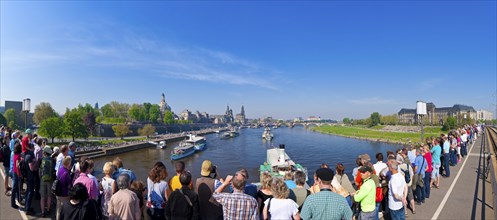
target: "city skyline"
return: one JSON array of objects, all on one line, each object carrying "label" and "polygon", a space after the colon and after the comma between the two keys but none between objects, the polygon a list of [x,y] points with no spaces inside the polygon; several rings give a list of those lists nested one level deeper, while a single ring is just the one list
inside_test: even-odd
[{"label": "city skyline", "polygon": [[330,119],[365,118],[375,111],[383,115],[396,114],[402,108],[414,108],[417,100],[437,103],[437,107],[461,104],[495,112],[496,90],[496,2],[488,1],[465,2],[246,2],[9,2],[1,1],[0,103],[31,98],[33,107],[41,102],[50,102],[57,112],[64,113],[66,107],[72,108],[86,103],[103,105],[112,101],[127,103],[160,103],[160,93],[165,93],[166,101],[177,115],[185,109],[222,115],[227,103],[238,113],[240,106],[245,105],[248,118],[260,118],[266,116],[285,119],[313,116]]}]

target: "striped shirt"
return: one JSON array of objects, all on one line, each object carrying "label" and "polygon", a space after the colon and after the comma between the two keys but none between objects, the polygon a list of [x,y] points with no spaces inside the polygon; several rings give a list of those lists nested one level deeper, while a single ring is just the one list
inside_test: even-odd
[{"label": "striped shirt", "polygon": [[258,213],[258,204],[254,197],[253,197],[242,192],[238,192],[236,191],[232,193],[220,193],[214,192],[212,196],[222,205],[223,209],[223,215],[225,220],[236,220],[240,219],[255,220],[259,220]]},{"label": "striped shirt", "polygon": [[301,213],[301,218],[308,220],[313,219],[352,219],[352,211],[347,202],[345,198],[333,192],[329,191],[322,191],[308,196],[304,203]]}]

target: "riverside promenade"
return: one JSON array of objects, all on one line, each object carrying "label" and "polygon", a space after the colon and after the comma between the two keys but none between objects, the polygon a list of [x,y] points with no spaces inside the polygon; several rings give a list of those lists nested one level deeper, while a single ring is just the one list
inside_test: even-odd
[{"label": "riverside promenade", "polygon": [[[483,138],[479,137],[477,141],[472,145],[468,147],[469,154],[461,163],[454,167],[451,167],[451,176],[448,178],[442,178],[440,188],[438,189],[432,188],[430,198],[425,201],[422,205],[416,206],[416,215],[408,211],[409,215],[408,219],[495,219],[494,205],[493,200],[495,196],[492,189],[492,182],[494,179],[491,175],[484,181],[479,177],[478,170],[482,168],[485,157],[480,157]],[[3,195],[4,189],[2,184],[0,184],[0,219],[44,219],[34,216],[26,216],[17,210],[10,208],[10,197]],[[34,199],[33,203],[35,210],[39,210],[39,201]],[[484,151],[488,150],[489,141],[486,141]],[[3,182],[4,174],[2,169],[0,175]],[[495,156],[491,158],[494,165]],[[491,168],[490,173],[495,172]],[[54,213],[52,210],[52,218]]]}]

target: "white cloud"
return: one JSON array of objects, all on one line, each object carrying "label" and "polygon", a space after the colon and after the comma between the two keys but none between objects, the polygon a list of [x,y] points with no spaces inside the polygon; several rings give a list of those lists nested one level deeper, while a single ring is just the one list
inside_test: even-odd
[{"label": "white cloud", "polygon": [[378,97],[369,97],[371,98],[354,99],[348,100],[349,103],[359,105],[370,105],[387,104],[395,104],[397,103],[395,100],[382,98]]},{"label": "white cloud", "polygon": [[430,79],[423,81],[416,85],[415,83],[416,88],[418,91],[423,92],[436,88],[436,86],[439,86],[443,81],[444,80],[434,78],[436,79]]},{"label": "white cloud", "polygon": [[[98,67],[104,66],[134,71],[138,70],[142,73],[176,79],[191,80],[238,85],[254,86],[269,89],[276,89],[271,80],[272,74],[276,75],[277,71],[269,69],[255,63],[225,52],[212,50],[200,47],[190,47],[174,45],[164,40],[158,40],[127,28],[120,28],[109,22],[99,26],[80,26],[76,28],[68,28],[63,30],[63,34],[51,37],[44,48],[31,48],[26,50],[12,51],[2,51],[2,65],[7,66],[21,65],[26,69],[48,65],[71,64]],[[54,31],[55,34],[61,31]]]}]

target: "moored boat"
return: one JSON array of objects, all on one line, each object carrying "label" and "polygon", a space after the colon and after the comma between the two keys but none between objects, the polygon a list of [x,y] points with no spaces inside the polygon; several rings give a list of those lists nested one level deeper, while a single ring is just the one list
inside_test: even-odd
[{"label": "moored boat", "polygon": [[160,141],[158,145],[159,148],[163,149],[167,147],[166,142],[167,141]]}]

